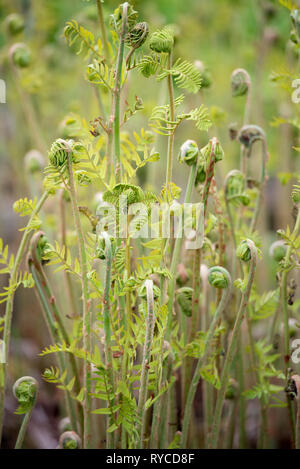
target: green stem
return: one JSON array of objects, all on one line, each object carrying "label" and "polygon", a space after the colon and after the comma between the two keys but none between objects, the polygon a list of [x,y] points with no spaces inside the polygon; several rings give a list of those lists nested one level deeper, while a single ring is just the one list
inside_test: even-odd
[{"label": "green stem", "polygon": [[[112,253],[111,242],[107,233],[102,231],[101,235],[105,241],[105,258],[106,262],[105,283],[104,291],[103,308],[103,320],[104,324],[105,344],[105,349],[106,369],[110,388],[109,391],[114,396],[114,383],[113,360],[112,350],[111,335],[110,301],[111,276],[112,260]],[[113,432],[107,432],[107,449],[110,449],[114,447],[114,436]],[[110,414],[107,425],[107,429],[113,422],[113,415]],[[113,402],[110,403],[113,405]]]},{"label": "green stem", "polygon": [[155,320],[154,298],[153,293],[153,280],[146,280],[145,285],[147,296],[147,306],[146,329],[145,341],[144,346],[142,362],[141,377],[137,416],[138,414],[138,422],[137,429],[139,437],[137,446],[140,449],[144,448],[144,442],[146,426],[146,419],[147,411],[145,407],[148,389],[148,380],[149,368],[151,360],[152,345]]},{"label": "green stem", "polygon": [[45,192],[36,205],[31,215],[25,230],[18,249],[13,267],[10,275],[9,284],[9,288],[11,292],[7,299],[5,311],[4,333],[3,335],[5,359],[5,363],[0,363],[0,444],[1,442],[2,431],[3,425],[4,404],[6,380],[6,370],[8,361],[11,331],[11,327],[15,289],[14,287],[17,283],[18,274],[22,258],[32,231],[31,225],[33,220],[39,212],[44,204],[48,196],[48,192]]},{"label": "green stem", "polygon": [[79,259],[81,270],[81,283],[82,289],[83,311],[82,317],[83,325],[83,346],[85,351],[84,370],[84,388],[85,392],[83,405],[84,419],[83,448],[88,449],[90,446],[91,434],[91,418],[90,414],[91,408],[91,365],[88,356],[91,352],[91,315],[89,311],[89,299],[87,259],[85,247],[85,242],[80,217],[80,212],[78,206],[77,197],[74,180],[72,165],[72,151],[69,149],[67,160],[68,171],[69,177],[70,195],[72,206],[73,217],[77,234],[79,249]]},{"label": "green stem", "polygon": [[[55,325],[55,331],[57,330],[60,335],[56,334],[52,337],[53,342],[56,343],[62,338],[66,344],[70,345],[70,340],[69,335],[65,327],[62,315],[57,306],[56,301],[49,282],[37,254],[37,248],[39,240],[44,234],[41,230],[33,236],[31,243],[31,259],[29,259],[29,265],[30,267],[32,262],[37,274],[40,278],[42,282],[38,282],[47,299],[47,305],[51,309],[49,321],[57,321],[57,328]],[[68,368],[71,367],[69,371],[69,376],[75,377],[74,389],[77,394],[79,394],[81,388],[79,374],[76,360],[73,354],[71,353],[68,360],[69,364]],[[83,435],[83,417],[82,406],[78,405],[81,433]],[[77,425],[74,426],[74,431],[77,431]]]},{"label": "green stem", "polygon": [[[169,284],[169,290],[168,294],[169,298],[168,303],[168,322],[166,334],[166,339],[169,340],[171,334],[171,330],[173,310],[174,294],[175,290],[176,276],[177,266],[181,250],[182,242],[183,238],[179,236],[176,240],[174,248],[170,270],[172,277]],[[185,197],[184,203],[190,203],[192,192],[194,185],[197,169],[197,165],[193,165],[191,168],[188,182]]]},{"label": "green stem", "polygon": [[101,33],[103,44],[104,49],[104,53],[106,61],[109,61],[110,57],[108,43],[107,35],[105,26],[104,19],[102,4],[102,0],[97,0],[97,8],[99,21]]},{"label": "green stem", "polygon": [[[290,359],[290,346],[289,342],[290,338],[289,333],[289,317],[288,304],[287,281],[287,276],[288,276],[290,260],[293,248],[293,244],[290,244],[287,249],[287,250],[284,262],[284,269],[282,275],[280,287],[280,293],[282,310],[284,327],[284,357],[286,377],[288,377],[288,370]],[[289,399],[287,395],[287,402],[291,424],[292,437],[295,442],[295,421],[294,414],[290,399]],[[296,238],[299,232],[300,228],[300,210],[298,207],[298,211],[295,225],[291,236],[292,240]]]},{"label": "green stem", "polygon": [[32,414],[33,408],[33,406],[25,415],[22,422],[18,435],[17,440],[15,445],[15,449],[22,449],[23,444],[25,436],[30,419]]},{"label": "green stem", "polygon": [[[169,185],[172,180],[173,164],[174,142],[175,135],[173,131],[171,131],[168,140],[167,166],[166,177],[166,189]],[[175,122],[175,111],[174,96],[173,79],[171,74],[168,74],[168,89],[169,97],[170,117],[170,121]],[[170,52],[168,56],[168,69],[171,70],[172,66],[172,52]]]},{"label": "green stem", "polygon": [[121,87],[122,69],[124,53],[125,42],[127,29],[127,13],[129,4],[126,2],[123,3],[122,20],[122,24],[116,65],[115,86],[113,92],[113,104],[114,114],[113,118],[114,138],[114,164],[116,176],[116,181],[120,183],[121,177],[121,170],[120,147],[120,101]]},{"label": "green stem", "polygon": [[223,367],[220,382],[220,389],[218,392],[211,435],[209,441],[209,448],[216,448],[218,444],[218,440],[223,406],[228,383],[230,368],[236,348],[240,329],[242,322],[247,311],[248,303],[256,269],[257,255],[257,250],[253,242],[248,239],[247,243],[251,253],[250,268],[247,284],[242,296],[239,309],[234,326]]},{"label": "green stem", "polygon": [[[32,261],[29,258],[28,262],[30,271],[32,274],[34,280],[38,298],[41,305],[42,310],[44,314],[44,320],[47,325],[51,340],[54,344],[59,342],[61,336],[58,334],[58,330],[55,324],[46,298],[39,278],[36,270]],[[75,431],[77,431],[77,418],[74,403],[67,389],[65,392],[65,397],[67,412],[69,416],[72,428]],[[58,353],[58,362],[63,373],[66,368],[66,364],[64,358],[61,353]]]},{"label": "green stem", "polygon": [[217,271],[223,273],[227,280],[227,287],[223,290],[221,299],[214,316],[205,339],[203,355],[198,360],[190,386],[185,408],[181,440],[181,448],[186,448],[188,437],[189,426],[192,418],[192,408],[197,387],[199,382],[201,369],[206,363],[212,340],[214,336],[215,330],[219,320],[227,304],[231,290],[231,278],[227,270],[219,266],[210,269],[210,273]]}]

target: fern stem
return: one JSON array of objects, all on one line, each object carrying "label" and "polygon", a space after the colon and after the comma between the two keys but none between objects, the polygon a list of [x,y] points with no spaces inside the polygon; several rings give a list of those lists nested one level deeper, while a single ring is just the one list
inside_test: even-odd
[{"label": "fern stem", "polygon": [[[36,270],[31,259],[29,259],[28,262],[30,271],[34,279],[38,298],[44,315],[44,319],[46,324],[47,325],[51,340],[54,344],[59,342],[60,338],[57,328],[54,323],[52,315],[46,298],[39,278]],[[76,413],[73,401],[68,391],[69,390],[65,390],[65,399],[67,412],[69,416],[72,428],[75,431],[77,431],[77,420]],[[66,364],[63,355],[60,353],[58,353],[58,362],[61,369],[63,372],[66,368]]]},{"label": "fern stem", "polygon": [[41,197],[31,215],[25,230],[18,249],[13,267],[10,276],[8,289],[11,291],[7,299],[5,311],[4,332],[3,337],[4,345],[5,363],[0,363],[0,442],[1,444],[2,430],[3,426],[4,406],[6,379],[6,369],[8,361],[12,319],[14,296],[15,293],[14,286],[17,282],[17,278],[22,258],[32,231],[31,225],[34,218],[38,214],[45,202],[48,196],[48,192],[45,192]]},{"label": "fern stem", "polygon": [[209,448],[216,448],[218,444],[218,440],[223,406],[228,383],[230,368],[236,348],[240,329],[242,322],[247,311],[248,303],[256,269],[257,255],[257,250],[253,242],[248,239],[247,243],[251,253],[250,268],[249,275],[245,291],[243,292],[238,313],[235,322],[223,367],[220,382],[220,388],[218,392],[211,435],[209,441]]},{"label": "fern stem", "polygon": [[113,104],[114,114],[113,118],[114,136],[114,168],[116,176],[116,181],[120,183],[122,171],[120,156],[120,99],[121,89],[122,69],[124,54],[125,41],[127,29],[127,13],[129,4],[127,2],[123,3],[122,18],[122,24],[120,36],[119,44],[116,67],[115,86],[113,92]]},{"label": "fern stem", "polygon": [[101,33],[103,44],[104,49],[104,53],[106,61],[109,61],[110,56],[109,51],[108,42],[105,24],[104,19],[102,4],[102,0],[97,0],[97,8],[99,21]]},{"label": "fern stem", "polygon": [[81,270],[81,284],[82,288],[83,310],[82,320],[83,322],[83,346],[85,351],[84,370],[84,387],[85,393],[83,406],[84,412],[84,421],[83,448],[88,449],[90,446],[91,434],[91,418],[90,414],[91,408],[91,365],[88,356],[91,352],[91,315],[89,311],[89,299],[88,280],[87,275],[88,271],[87,266],[87,259],[85,247],[85,242],[80,217],[80,212],[78,206],[77,197],[74,180],[72,165],[72,151],[70,150],[67,157],[67,163],[69,178],[69,183],[70,195],[72,206],[73,217],[78,239],[79,249],[79,258]]},{"label": "fern stem", "polygon": [[[106,262],[105,283],[104,291],[103,308],[104,334],[105,332],[105,349],[106,369],[110,388],[108,392],[114,394],[114,384],[113,361],[112,351],[111,336],[110,299],[111,276],[112,260],[112,253],[111,242],[107,233],[102,231],[101,235],[105,241],[105,258]],[[114,446],[114,436],[113,432],[107,432],[107,449],[112,449]],[[112,423],[113,415],[109,415],[108,428]],[[113,405],[113,402],[110,403]]]},{"label": "fern stem", "polygon": [[[169,295],[168,304],[168,321],[166,335],[166,339],[169,340],[171,333],[172,318],[173,312],[173,307],[175,287],[177,266],[181,250],[183,237],[177,237],[176,240],[173,253],[170,270],[172,277],[170,280],[169,286],[168,297]],[[190,203],[192,193],[194,185],[197,169],[197,165],[193,165],[190,170],[189,178],[186,190],[185,198],[184,203]]]},{"label": "fern stem", "polygon": [[219,266],[211,268],[210,272],[217,271],[223,273],[227,280],[227,287],[223,290],[221,299],[219,303],[213,319],[211,323],[207,334],[205,340],[203,355],[198,360],[194,374],[190,385],[185,408],[181,440],[181,448],[186,448],[188,436],[189,427],[192,416],[192,408],[196,391],[200,377],[201,368],[205,365],[215,331],[216,327],[227,304],[231,290],[231,278],[227,270]]},{"label": "fern stem", "polygon": [[[173,131],[171,131],[168,140],[167,166],[166,177],[166,188],[167,190],[169,185],[172,180],[173,164],[174,142],[175,135]],[[169,72],[168,77],[168,91],[169,95],[170,117],[170,121],[175,122],[175,111],[174,96],[173,79],[171,74]],[[171,70],[172,66],[172,52],[169,52],[168,59],[168,69]]]},{"label": "fern stem", "polygon": [[142,362],[141,377],[139,397],[137,413],[138,417],[138,422],[137,429],[139,437],[137,444],[138,448],[140,449],[144,448],[144,442],[146,426],[146,420],[147,410],[145,409],[148,387],[148,379],[149,367],[151,359],[152,344],[155,319],[154,299],[153,290],[153,280],[146,280],[145,285],[147,297],[147,308],[146,329],[146,333],[143,354]]},{"label": "fern stem", "polygon": [[[65,261],[67,258],[67,250],[66,227],[66,218],[64,202],[63,194],[65,193],[63,189],[60,195],[60,201],[59,205],[60,209],[61,227],[61,239],[62,243],[65,248]],[[77,310],[76,301],[74,296],[74,292],[72,287],[71,274],[64,269],[64,274],[69,303],[69,305],[72,311],[72,316],[77,316]]]},{"label": "fern stem", "polygon": [[[61,338],[70,346],[70,340],[69,335],[65,327],[62,315],[57,306],[56,301],[49,282],[42,265],[37,255],[37,248],[38,242],[43,233],[44,232],[38,232],[33,237],[31,243],[31,259],[29,259],[29,267],[32,261],[37,274],[40,278],[41,282],[39,282],[40,287],[44,292],[51,311],[49,320],[57,320],[57,327],[55,327],[55,331],[60,332],[60,337],[57,333],[51,338],[56,344]],[[78,395],[80,391],[80,379],[76,360],[73,354],[69,354],[69,366],[66,367],[69,368],[69,376],[75,377],[74,389]],[[81,435],[83,432],[83,417],[82,406],[78,406],[79,412],[79,416]],[[77,425],[74,426],[74,431],[77,431]]]},{"label": "fern stem", "polygon": [[17,440],[15,445],[15,449],[22,449],[23,444],[25,436],[28,426],[33,410],[33,408],[31,408],[25,415],[22,422],[18,435]]},{"label": "fern stem", "polygon": [[[293,246],[292,244],[289,244],[286,253],[284,261],[284,268],[280,284],[280,294],[284,328],[284,355],[285,369],[286,377],[288,377],[288,370],[290,359],[290,347],[289,340],[290,342],[289,329],[289,318],[288,303],[287,282],[290,260],[292,252]],[[287,395],[287,403],[291,422],[292,438],[295,442],[295,418],[293,410],[290,400]],[[292,240],[296,238],[300,230],[300,209],[298,208],[297,216],[294,228],[291,236]]]}]

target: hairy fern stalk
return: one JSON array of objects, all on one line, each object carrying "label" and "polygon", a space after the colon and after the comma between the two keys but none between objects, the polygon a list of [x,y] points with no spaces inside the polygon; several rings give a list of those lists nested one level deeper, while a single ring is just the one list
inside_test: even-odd
[{"label": "hairy fern stalk", "polygon": [[[13,392],[19,404],[16,413],[25,415],[15,442],[16,449],[29,444],[31,425],[45,389],[60,411],[58,447],[62,449],[97,448],[120,449],[146,449],[274,447],[270,413],[272,407],[282,407],[292,447],[300,445],[298,397],[299,376],[290,370],[292,357],[291,326],[297,319],[298,302],[295,307],[296,273],[300,264],[300,186],[296,179],[288,204],[294,208],[293,226],[277,232],[278,239],[270,248],[274,278],[278,282],[273,290],[262,292],[259,284],[268,255],[262,245],[262,224],[269,157],[268,136],[261,127],[250,123],[252,107],[251,77],[244,69],[238,68],[231,74],[232,97],[245,97],[244,119],[239,129],[231,129],[240,169],[228,168],[231,161],[215,133],[213,111],[205,105],[205,89],[210,83],[204,64],[179,57],[177,46],[181,39],[175,26],[170,24],[153,31],[130,3],[124,2],[108,17],[101,0],[93,4],[98,24],[92,31],[77,18],[68,20],[64,28],[64,37],[92,92],[93,106],[87,120],[79,114],[68,115],[61,125],[53,143],[45,142],[39,132],[35,106],[23,85],[29,76],[19,71],[30,66],[30,51],[26,44],[18,43],[10,48],[8,65],[20,90],[32,140],[39,144],[39,150],[26,155],[25,172],[32,193],[13,204],[14,212],[27,219],[16,255],[0,239],[0,261],[6,284],[0,294],[0,301],[5,307],[0,320],[0,435],[8,429],[4,424],[4,410],[11,394],[8,383],[18,378]],[[20,286],[35,290],[41,318],[36,317],[38,327],[43,327],[42,340],[50,334],[38,356],[46,369],[36,378],[14,376],[13,361],[12,326],[15,315],[15,294]],[[164,100],[144,106],[144,96],[133,96],[135,80],[143,81],[145,89],[165,89]],[[291,11],[293,32],[300,45],[300,11],[293,3],[281,1]],[[249,430],[246,417],[251,399],[257,407],[257,435]],[[7,19],[9,31],[22,30],[20,21],[17,17]],[[43,163],[45,146],[48,150],[47,163]],[[281,334],[284,339],[275,347],[276,338]],[[286,178],[300,178],[295,172]],[[181,172],[181,188],[176,182]]]}]

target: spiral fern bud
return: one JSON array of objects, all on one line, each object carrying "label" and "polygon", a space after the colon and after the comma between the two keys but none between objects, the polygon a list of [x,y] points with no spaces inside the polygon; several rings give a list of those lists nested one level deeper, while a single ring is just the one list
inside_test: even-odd
[{"label": "spiral fern bud", "polygon": [[197,186],[205,181],[206,177],[206,163],[203,159],[202,161],[200,161],[197,168],[197,172],[195,180],[195,186]]},{"label": "spiral fern bud", "polygon": [[38,382],[33,377],[25,376],[20,378],[14,383],[13,388],[13,393],[15,397],[18,401],[19,406],[16,413],[20,414],[26,413],[34,407],[39,387]]},{"label": "spiral fern bud", "polygon": [[176,297],[179,305],[183,314],[188,317],[192,317],[192,301],[193,289],[189,287],[183,287],[179,289],[178,289],[176,293]]},{"label": "spiral fern bud", "polygon": [[43,155],[37,150],[29,150],[31,151],[27,152],[24,158],[26,172],[33,174],[39,172],[41,172],[45,166],[45,160]]},{"label": "spiral fern bud", "polygon": [[225,273],[225,269],[221,269],[220,267],[214,267],[210,269],[209,270],[208,280],[210,284],[210,285],[214,287],[215,288],[223,289],[227,288],[229,283],[227,275]]},{"label": "spiral fern bud", "polygon": [[127,27],[129,31],[135,26],[137,20],[138,14],[128,2],[123,2],[125,3],[120,4],[115,10],[113,14],[110,18],[110,25],[119,33],[121,32],[123,19],[123,12],[125,5],[127,8]]},{"label": "spiral fern bud", "polygon": [[231,77],[231,81],[232,95],[234,97],[238,97],[247,94],[251,85],[251,80],[249,75],[247,71],[243,69],[237,69],[235,70],[234,70]]},{"label": "spiral fern bud", "polygon": [[52,145],[48,154],[50,164],[55,167],[58,168],[64,166],[67,161],[68,155],[72,150],[73,142],[73,140],[69,140],[57,139]]},{"label": "spiral fern bud", "polygon": [[149,45],[150,49],[158,53],[170,53],[172,50],[174,43],[174,35],[172,30],[170,27],[166,27],[159,31],[156,31],[151,35]]},{"label": "spiral fern bud", "polygon": [[205,159],[206,161],[210,159],[211,154],[214,150],[215,162],[221,161],[224,157],[224,151],[220,144],[218,140],[214,139],[211,139],[205,147],[204,147],[200,150],[202,155]]},{"label": "spiral fern bud", "polygon": [[196,142],[192,140],[188,140],[182,144],[178,157],[179,162],[181,163],[185,162],[187,165],[192,166],[197,163],[198,156],[199,154],[199,150]]},{"label": "spiral fern bud", "polygon": [[285,257],[287,248],[284,241],[282,240],[281,240],[274,242],[270,247],[269,254],[276,262],[280,262]]},{"label": "spiral fern bud", "polygon": [[129,205],[135,203],[144,201],[144,194],[141,188],[137,186],[130,184],[118,183],[120,184],[115,185],[113,189],[109,191],[106,191],[103,195],[103,201],[116,205],[118,205],[120,196],[127,197],[127,204]]},{"label": "spiral fern bud", "polygon": [[263,130],[259,127],[255,125],[246,125],[241,128],[238,135],[239,140],[245,147],[250,148],[256,140],[264,140],[265,138],[265,134]]},{"label": "spiral fern bud", "polygon": [[10,50],[10,55],[12,59],[13,63],[16,67],[25,68],[26,68],[31,64],[32,60],[32,56],[31,52],[29,48],[26,44],[22,43],[18,43],[14,45],[13,45]]},{"label": "spiral fern bud", "polygon": [[240,170],[234,170],[229,172],[226,178],[225,183],[225,190],[226,200],[236,202],[241,202],[245,206],[249,205],[250,199],[248,195],[244,192],[245,186],[245,176]]},{"label": "spiral fern bud", "polygon": [[149,33],[149,28],[147,23],[145,22],[142,22],[138,23],[131,29],[127,35],[126,41],[129,45],[135,49],[136,49],[142,46],[146,40]]},{"label": "spiral fern bud", "polygon": [[23,31],[25,26],[23,17],[17,13],[13,13],[13,14],[8,15],[5,21],[8,31],[12,36],[16,35],[22,32]]},{"label": "spiral fern bud", "polygon": [[228,400],[234,400],[238,395],[238,384],[235,380],[231,378],[228,383],[227,389],[226,391],[225,398]]},{"label": "spiral fern bud", "polygon": [[241,260],[245,262],[248,262],[251,258],[251,251],[247,241],[245,240],[240,243],[240,244],[237,248],[236,253],[237,257]]},{"label": "spiral fern bud", "polygon": [[80,449],[81,447],[81,440],[77,433],[73,431],[66,431],[60,436],[59,441],[59,449]]}]

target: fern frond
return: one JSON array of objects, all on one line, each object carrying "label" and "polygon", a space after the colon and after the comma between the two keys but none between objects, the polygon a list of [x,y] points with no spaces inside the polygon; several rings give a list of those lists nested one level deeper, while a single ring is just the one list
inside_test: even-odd
[{"label": "fern frond", "polygon": [[147,78],[153,75],[155,75],[161,63],[160,57],[157,55],[153,54],[151,55],[143,56],[142,59],[135,63],[133,67],[136,67],[141,74]]},{"label": "fern frond", "polygon": [[190,111],[189,115],[186,120],[191,120],[195,121],[195,125],[198,130],[203,131],[207,131],[211,127],[212,123],[210,119],[208,109],[202,104],[200,107]]},{"label": "fern frond", "polygon": [[92,63],[88,65],[87,70],[86,79],[91,83],[105,86],[108,90],[112,91],[114,84],[114,72],[113,68],[109,68],[104,62],[94,59]]},{"label": "fern frond", "polygon": [[202,80],[201,73],[193,64],[185,60],[179,58],[170,70],[165,70],[156,78],[160,81],[169,75],[172,75],[177,86],[186,90],[193,93],[197,93],[201,87]]},{"label": "fern frond", "polygon": [[83,54],[86,59],[90,57],[91,53],[103,60],[101,53],[102,48],[102,44],[100,39],[96,42],[93,33],[89,31],[82,26],[81,27],[75,19],[71,21],[66,23],[64,30],[64,34],[69,47],[76,43],[79,46],[77,51],[77,55]]}]

